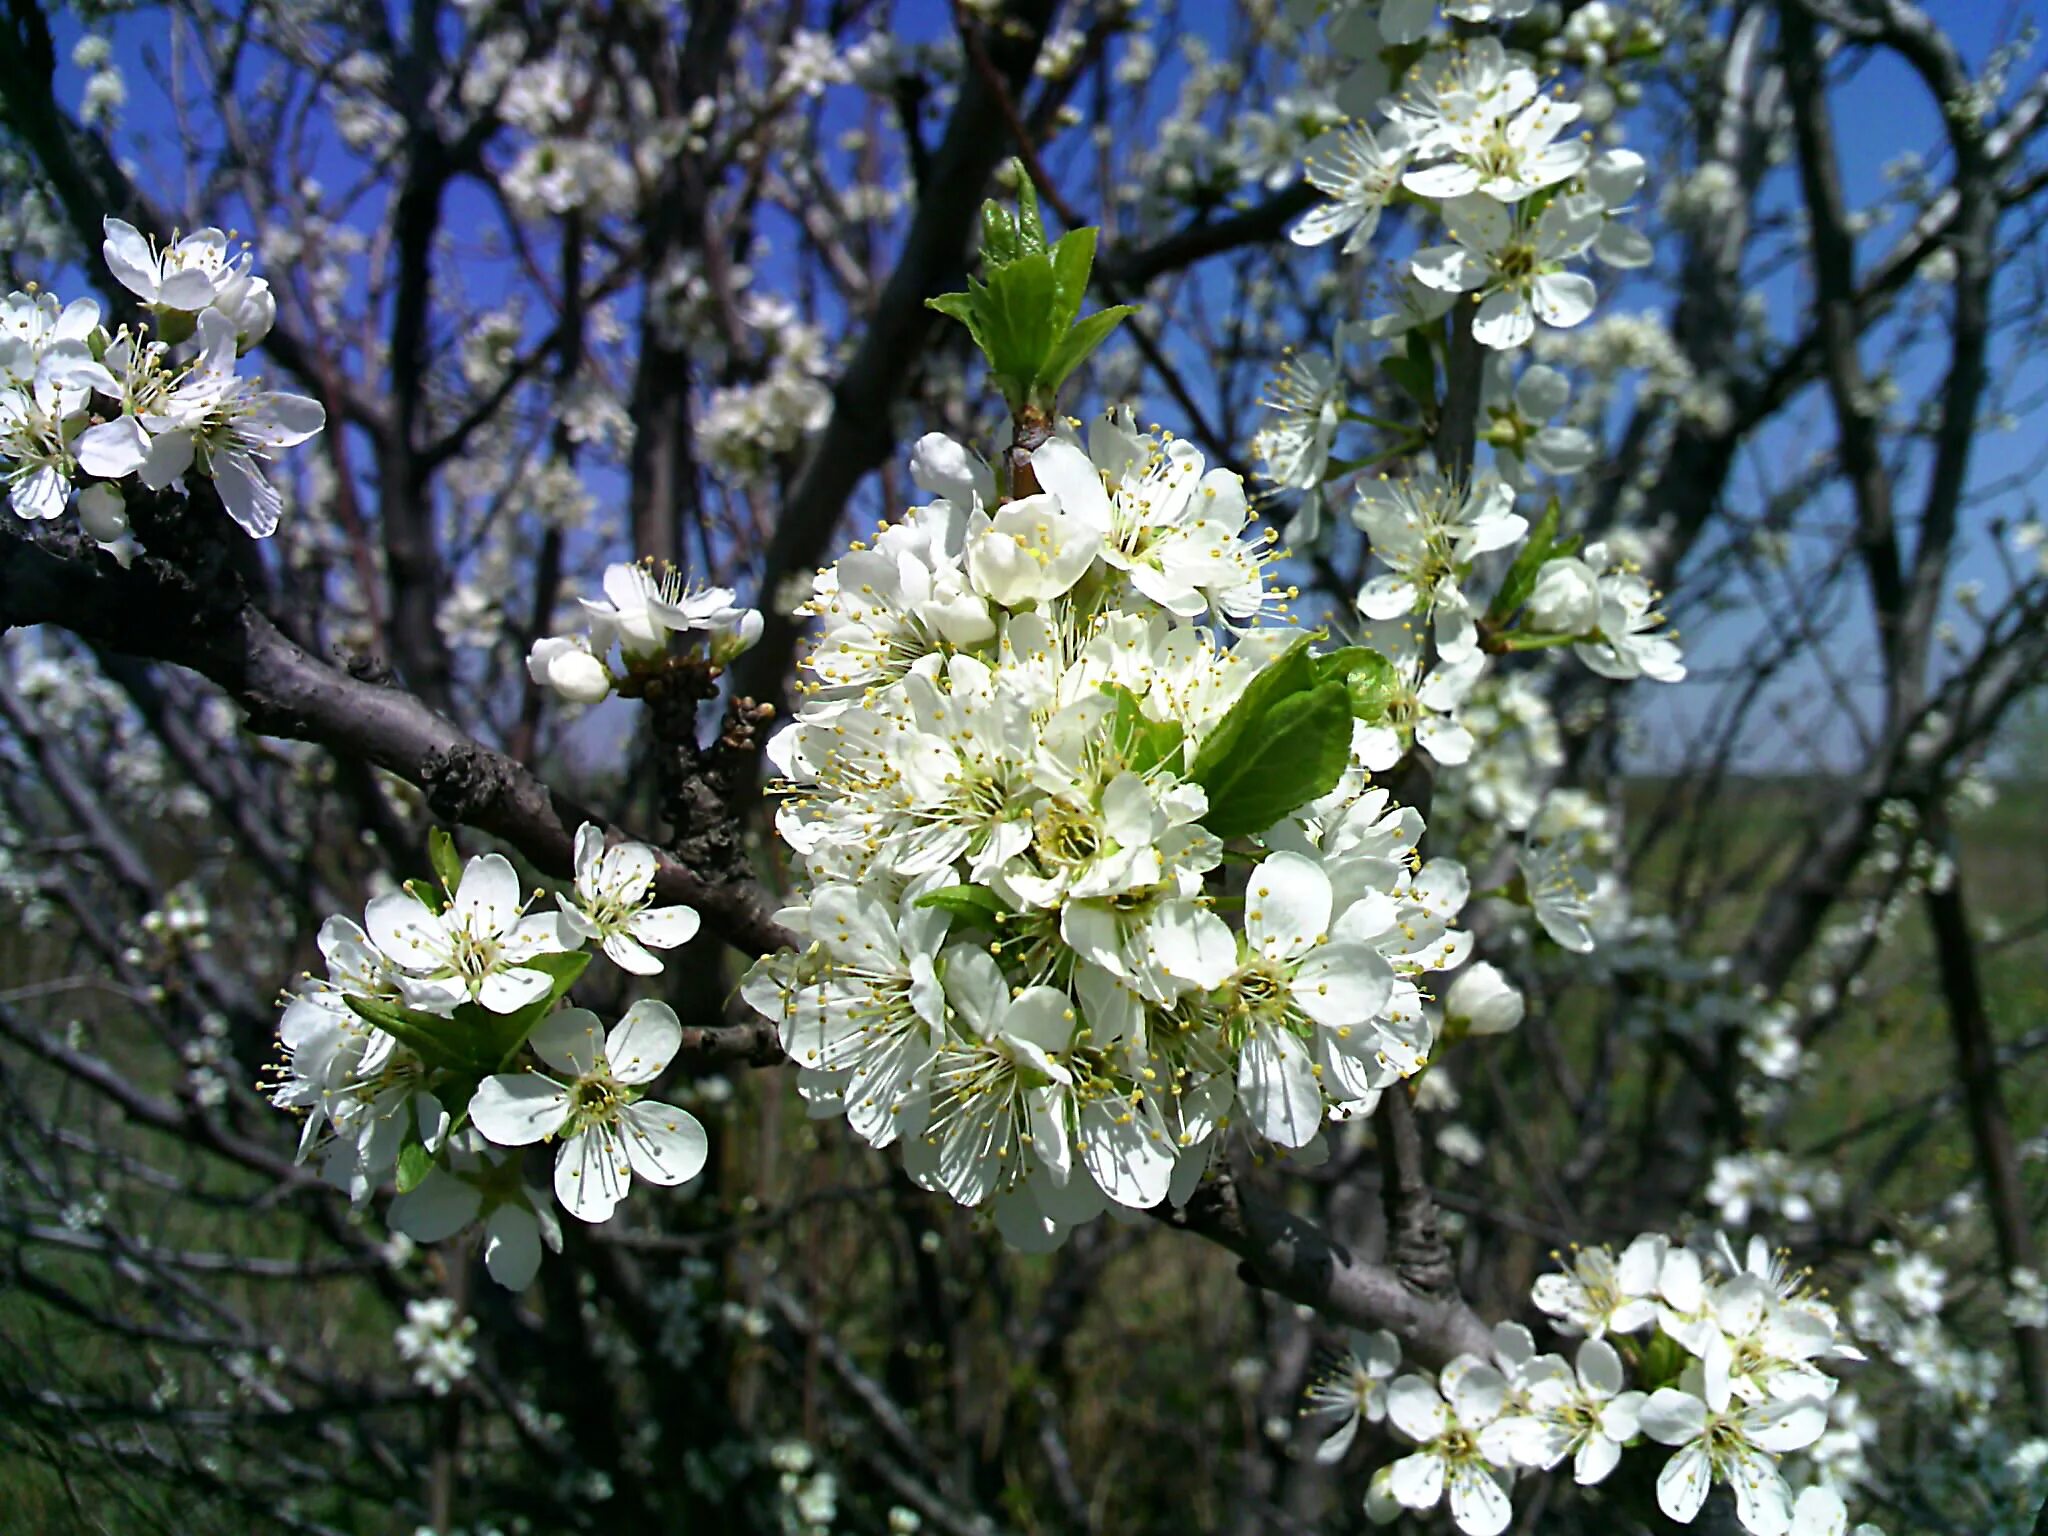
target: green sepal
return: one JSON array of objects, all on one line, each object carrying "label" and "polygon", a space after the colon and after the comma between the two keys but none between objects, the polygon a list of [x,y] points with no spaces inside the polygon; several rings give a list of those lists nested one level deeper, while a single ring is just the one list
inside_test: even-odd
[{"label": "green sepal", "polygon": [[423,904],[429,911],[438,914],[446,908],[449,898],[448,893],[426,879],[413,878],[402,882],[402,888]]},{"label": "green sepal", "polygon": [[1297,808],[1333,790],[1350,761],[1352,711],[1345,683],[1333,680],[1281,698],[1265,712],[1259,729],[1204,783],[1211,801],[1201,823],[1220,839],[1264,832]]},{"label": "green sepal", "polygon": [[434,827],[428,833],[428,847],[431,867],[445,889],[451,893],[459,887],[464,869],[463,862],[450,833],[441,827]]},{"label": "green sepal", "polygon": [[1003,919],[1011,915],[1010,910],[988,887],[974,884],[960,884],[936,889],[918,898],[913,904],[917,907],[944,911],[957,922],[970,926],[996,931]]}]

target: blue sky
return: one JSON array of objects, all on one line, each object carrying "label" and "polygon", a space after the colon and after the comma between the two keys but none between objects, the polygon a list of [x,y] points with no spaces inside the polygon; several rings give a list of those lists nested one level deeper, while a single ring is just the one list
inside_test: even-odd
[{"label": "blue sky", "polygon": [[[1866,204],[1883,190],[1885,166],[1910,149],[1933,157],[1942,142],[1941,123],[1924,87],[1898,64],[1869,63],[1835,95],[1836,124],[1851,204]],[[163,13],[150,10],[119,19],[111,32],[131,90],[122,143],[149,183],[182,190],[169,104],[157,83],[176,62],[190,79],[190,64],[170,42]],[[1688,632],[1689,656],[1699,680],[1645,699],[1642,719],[1654,743],[1690,740],[1714,705],[1713,676],[1744,659],[1770,615],[1739,615]],[[1792,412],[1758,440],[1737,484],[1754,485],[1761,470],[1780,475],[1833,435],[1823,398],[1811,391]],[[2009,36],[2032,8],[2017,4],[1930,0],[1929,8],[1946,26],[1973,67],[1981,65],[1998,39]],[[1974,474],[1980,484],[2030,471],[2037,431],[1985,432],[1978,445]],[[950,6],[943,0],[905,0],[896,7],[898,38],[923,43],[951,32]],[[459,280],[476,297],[488,299],[512,276],[509,264],[459,244]],[[1804,299],[1794,273],[1770,276],[1759,286],[1780,335],[1792,328]],[[1937,360],[1924,354],[1878,355],[1875,346],[1865,359],[1870,367],[1895,367],[1901,388],[1915,396],[1929,386]],[[481,191],[461,185],[451,194],[449,228],[458,231],[491,227],[496,221]],[[1231,7],[1183,6],[1188,25],[1227,55]],[[1662,307],[1662,293],[1643,283],[1619,284],[1603,274],[1603,308]],[[1965,553],[1957,576],[1995,584],[1996,562],[1981,539]],[[338,145],[323,153],[320,174],[333,188],[348,184],[355,173],[352,156]],[[1076,134],[1072,148],[1058,147],[1051,158],[1077,173],[1076,201],[1087,201],[1085,142]],[[1846,657],[1867,654],[1867,622],[1851,616],[1838,639]],[[1782,702],[1794,703],[1816,686],[1819,677],[1807,669],[1785,679]],[[1197,380],[1196,393],[1206,408],[1215,402],[1184,342],[1171,348]],[[1858,251],[1865,261],[1885,248],[1896,225],[1868,232]],[[1206,300],[1224,301],[1224,274],[1215,269],[1198,280]],[[860,111],[842,95],[828,104],[828,115],[853,126]],[[1784,746],[1765,741],[1751,766],[1783,766]],[[1171,404],[1155,385],[1144,403],[1147,416],[1165,418]],[[1170,53],[1161,64],[1161,82],[1169,95],[1180,68]],[[84,73],[65,66],[65,86],[74,101],[84,85]],[[1782,173],[1766,202],[1783,207],[1792,189]],[[60,44],[67,53],[78,29],[69,16],[60,21]],[[773,254],[761,264],[771,286],[786,281]],[[227,224],[241,209],[208,210]],[[2042,365],[2021,363],[2021,375],[2031,380]],[[1825,753],[1850,744],[1839,738],[1821,743]],[[1910,479],[1901,505],[1913,506]],[[204,103],[190,120],[205,123]],[[1994,357],[1994,372],[2013,361]],[[1291,259],[1285,247],[1274,258]]]}]

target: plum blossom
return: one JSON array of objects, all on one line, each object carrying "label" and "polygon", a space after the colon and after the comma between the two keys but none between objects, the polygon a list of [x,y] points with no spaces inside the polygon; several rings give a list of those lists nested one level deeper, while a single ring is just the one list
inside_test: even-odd
[{"label": "plum blossom", "polygon": [[532,1049],[557,1076],[538,1070],[485,1077],[469,1105],[471,1124],[495,1146],[516,1148],[559,1136],[554,1178],[555,1196],[572,1215],[596,1225],[609,1219],[637,1176],[657,1185],[677,1185],[695,1178],[705,1164],[709,1147],[702,1125],[684,1109],[639,1097],[638,1090],[663,1072],[681,1045],[682,1033],[675,1013],[664,1004],[645,999],[633,1005],[608,1033],[602,1033],[595,1014],[580,1008],[561,1009],[542,1022],[529,1039]]},{"label": "plum blossom", "polygon": [[584,939],[598,939],[606,955],[624,970],[641,975],[659,974],[663,964],[650,950],[676,948],[694,937],[701,923],[697,912],[686,905],[650,906],[659,861],[649,846],[629,841],[607,848],[601,828],[587,822],[580,827],[574,843],[575,897],[557,895],[564,923]]},{"label": "plum blossom", "polygon": [[576,947],[563,939],[559,917],[548,914],[525,915],[518,879],[510,863],[499,854],[471,858],[445,907],[437,911],[410,891],[393,892],[371,901],[364,916],[369,938],[394,969],[394,983],[409,1005],[430,1013],[449,1014],[461,1003],[475,1001],[495,1013],[510,1013],[546,995],[554,983],[551,975],[526,963],[538,957]]}]

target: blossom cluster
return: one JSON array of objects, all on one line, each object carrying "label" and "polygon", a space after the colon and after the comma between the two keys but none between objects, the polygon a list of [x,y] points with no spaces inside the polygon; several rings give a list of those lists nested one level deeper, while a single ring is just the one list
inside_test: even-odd
[{"label": "blossom cluster", "polygon": [[277,450],[302,443],[325,427],[324,410],[310,398],[261,388],[257,379],[237,375],[237,359],[267,336],[275,317],[275,300],[246,250],[236,254],[220,229],[204,229],[161,248],[119,218],[107,218],[103,256],[112,275],[151,317],[151,325],[105,329],[98,304],[87,298],[62,304],[48,292],[13,292],[0,302],[0,481],[17,516],[45,521],[59,517],[74,500],[84,531],[126,567],[141,549],[130,528],[121,482],[135,480],[152,491],[178,486],[193,472],[211,479],[231,517],[253,538],[269,537],[278,526],[283,500],[262,469]]},{"label": "blossom cluster", "polygon": [[1716,1483],[1731,1488],[1738,1520],[1754,1536],[1844,1536],[1849,1522],[1841,1492],[1819,1480],[1795,1494],[1782,1469],[1783,1457],[1814,1448],[1829,1428],[1829,1402],[1840,1385],[1830,1366],[1862,1357],[1845,1338],[1836,1312],[1759,1237],[1740,1254],[1724,1238],[1704,1253],[1654,1233],[1639,1236],[1619,1254],[1604,1246],[1575,1250],[1565,1268],[1538,1278],[1531,1298],[1559,1332],[1581,1339],[1572,1357],[1539,1353],[1530,1330],[1511,1322],[1494,1328],[1490,1360],[1462,1354],[1436,1372],[1399,1375],[1400,1347],[1390,1334],[1359,1335],[1350,1354],[1308,1389],[1303,1412],[1326,1432],[1317,1458],[1334,1463],[1346,1454],[1363,1424],[1385,1423],[1414,1449],[1373,1473],[1365,1508],[1376,1524],[1446,1503],[1454,1524],[1468,1536],[1498,1536],[1511,1522],[1515,1480],[1571,1464],[1574,1481],[1585,1487],[1605,1482],[1628,1451],[1656,1447],[1665,1458],[1656,1480],[1657,1505],[1674,1522],[1692,1523]]},{"label": "blossom cluster", "polygon": [[[701,636],[710,662],[721,667],[752,646],[762,633],[763,619],[758,610],[739,606],[733,591],[725,588],[687,589],[674,569],[655,570],[647,564],[618,563],[608,567],[603,577],[603,599],[579,599],[585,625],[581,632],[536,639],[526,661],[533,682],[549,688],[570,703],[595,704],[638,673],[665,664],[678,644],[688,645]],[[615,646],[621,659],[615,667],[610,658]]]},{"label": "blossom cluster", "polygon": [[[1645,266],[1655,257],[1651,242],[1623,219],[1646,178],[1644,157],[1618,144],[1596,152],[1589,136],[1569,134],[1584,114],[1561,90],[1546,93],[1537,62],[1482,34],[1430,46],[1401,80],[1379,79],[1372,118],[1332,126],[1305,149],[1301,172],[1327,199],[1294,225],[1292,239],[1307,247],[1342,239],[1344,256],[1366,253],[1395,196],[1420,211],[1421,242],[1405,259],[1393,310],[1365,324],[1339,326],[1331,352],[1289,355],[1269,402],[1276,415],[1253,443],[1271,482],[1301,499],[1289,537],[1314,541],[1331,484],[1388,457],[1411,457],[1423,445],[1417,435],[1359,460],[1334,456],[1345,422],[1399,426],[1350,406],[1351,353],[1374,343],[1406,345],[1380,368],[1430,416],[1439,409],[1437,370],[1452,365],[1443,330],[1455,318],[1486,350],[1478,434],[1498,478],[1448,481],[1425,469],[1379,477],[1360,488],[1350,514],[1389,573],[1371,578],[1356,598],[1360,614],[1375,623],[1427,620],[1427,643],[1403,634],[1389,654],[1416,678],[1418,702],[1452,755],[1429,748],[1439,762],[1464,763],[1471,744],[1457,717],[1483,670],[1476,618],[1486,620],[1490,651],[1570,644],[1581,662],[1606,678],[1679,681],[1685,670],[1648,582],[1622,541],[1585,548],[1553,535],[1523,545],[1529,569],[1483,614],[1467,595],[1477,557],[1518,546],[1530,525],[1507,511],[1534,471],[1563,479],[1592,463],[1593,435],[1565,420],[1571,380],[1541,362],[1515,373],[1509,356],[1538,337],[1538,321],[1558,332],[1584,323],[1598,298],[1593,280],[1574,265],[1588,255],[1618,270]],[[1377,21],[1367,53],[1428,38],[1436,6],[1342,6],[1329,22],[1332,43],[1354,54],[1362,17]],[[1453,3],[1442,10],[1455,21],[1512,20],[1528,7]]]},{"label": "blossom cluster", "polygon": [[1189,1190],[1234,1128],[1289,1150],[1311,1145],[1325,1120],[1369,1113],[1385,1087],[1421,1069],[1435,1041],[1426,975],[1462,964],[1470,939],[1451,925],[1469,895],[1462,866],[1417,857],[1423,818],[1367,779],[1412,741],[1399,678],[1362,646],[1314,653],[1312,633],[1258,618],[1288,599],[1266,582],[1271,540],[1245,537],[1249,513],[1239,478],[1119,410],[1096,421],[1084,440],[1062,428],[1015,467],[1008,497],[979,457],[937,434],[918,443],[911,476],[932,498],[818,575],[809,609],[821,622],[800,712],[767,749],[781,777],[777,829],[802,867],[799,898],[781,917],[807,947],[757,964],[744,995],[776,1024],[815,1113],[840,1115],[874,1147],[898,1146],[914,1179],[992,1214],[1012,1243],[1041,1247],[1110,1205],[1148,1207]]},{"label": "blossom cluster", "polygon": [[686,906],[653,905],[658,861],[650,847],[626,841],[607,846],[600,828],[586,823],[575,838],[575,882],[550,911],[531,908],[507,859],[494,853],[459,863],[446,839],[436,838],[437,886],[419,880],[370,901],[360,924],[337,914],[318,934],[327,974],[306,979],[284,1002],[274,1103],[304,1115],[298,1155],[359,1203],[388,1178],[397,1182],[390,1224],[418,1241],[441,1241],[482,1221],[486,1267],[502,1284],[522,1288],[534,1274],[543,1244],[560,1249],[560,1232],[548,1203],[527,1187],[520,1173],[520,1148],[554,1141],[553,1196],[571,1214],[592,1224],[609,1220],[637,1178],[663,1186],[694,1179],[708,1156],[704,1129],[688,1111],[644,1096],[682,1046],[682,1028],[672,1008],[651,998],[636,1002],[607,1032],[591,1011],[563,1004],[585,967],[589,942],[630,975],[661,972],[659,953],[687,943],[699,929],[698,913]]}]

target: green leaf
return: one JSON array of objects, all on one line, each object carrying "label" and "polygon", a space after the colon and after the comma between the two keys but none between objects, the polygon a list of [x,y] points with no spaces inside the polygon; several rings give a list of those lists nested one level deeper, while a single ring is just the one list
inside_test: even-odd
[{"label": "green leaf", "polygon": [[423,904],[430,912],[439,913],[447,906],[448,894],[435,884],[425,880],[416,878],[404,881],[401,887]]},{"label": "green leaf", "polygon": [[987,350],[977,299],[972,292],[957,292],[929,298],[925,301],[928,308],[956,319],[967,325],[978,347],[986,354]]},{"label": "green leaf", "polygon": [[450,832],[436,826],[429,831],[428,842],[430,861],[433,871],[447,891],[452,892],[460,885],[463,872],[463,862]]},{"label": "green leaf", "polygon": [[1057,333],[1050,323],[1056,284],[1050,255],[1038,252],[991,271],[986,285],[978,294],[985,340],[983,349],[993,373],[1014,407],[1027,403],[1040,370],[1052,351]]},{"label": "green leaf", "polygon": [[1543,515],[1512,563],[1486,615],[1488,621],[1495,625],[1505,624],[1520,608],[1534,589],[1542,566],[1551,556],[1560,517],[1560,503],[1553,494]]},{"label": "green leaf", "polygon": [[936,889],[917,899],[914,906],[945,911],[957,922],[995,931],[1003,919],[1010,915],[1010,910],[988,887],[972,884],[962,884]]},{"label": "green leaf", "polygon": [[1016,259],[1021,251],[1015,220],[995,199],[984,201],[982,209],[983,237],[981,255],[986,268],[1005,264]]},{"label": "green leaf", "polygon": [[1302,805],[1332,790],[1349,763],[1352,713],[1345,683],[1333,680],[1282,698],[1265,712],[1260,731],[1246,739],[1205,785],[1211,801],[1201,823],[1220,839],[1261,833]]},{"label": "green leaf", "polygon": [[1232,759],[1240,745],[1279,700],[1307,689],[1316,682],[1308,647],[1315,636],[1305,634],[1263,667],[1202,742],[1188,775],[1214,793],[1213,777]]},{"label": "green leaf", "polygon": [[1018,209],[1016,224],[1020,246],[1025,254],[1044,252],[1048,248],[1035,184],[1021,159],[1013,156],[1008,167],[1017,187]]},{"label": "green leaf", "polygon": [[1361,646],[1352,646],[1314,657],[1314,673],[1317,684],[1339,679],[1345,683],[1351,712],[1355,718],[1372,723],[1384,718],[1389,702],[1398,686],[1398,678],[1392,663],[1377,651]]},{"label": "green leaf", "polygon": [[420,1185],[434,1166],[434,1159],[423,1144],[415,1139],[408,1139],[401,1147],[397,1162],[396,1187],[399,1194],[409,1194]]},{"label": "green leaf", "polygon": [[566,994],[592,961],[588,951],[571,951],[539,955],[523,963],[526,968],[542,971],[553,978],[553,985],[546,995],[510,1014],[497,1014],[477,1004],[458,1005],[456,1017],[467,1025],[467,1037],[472,1043],[468,1063],[472,1069],[486,1075],[504,1069],[532,1032]]},{"label": "green leaf", "polygon": [[1054,338],[1064,338],[1076,320],[1085,297],[1097,241],[1097,230],[1092,226],[1069,231],[1051,250],[1050,259],[1054,282],[1054,292],[1050,318]]},{"label": "green leaf", "polygon": [[1042,403],[1050,410],[1053,396],[1077,367],[1089,357],[1126,317],[1137,313],[1137,306],[1124,304],[1112,306],[1078,321],[1057,344],[1040,368],[1037,383]]},{"label": "green leaf", "polygon": [[1116,684],[1104,684],[1102,690],[1116,701],[1116,712],[1108,723],[1113,748],[1130,771],[1143,775],[1171,759],[1175,773],[1179,771],[1179,756],[1185,733],[1178,721],[1155,721],[1145,714],[1136,695],[1129,688]]},{"label": "green leaf", "polygon": [[1436,410],[1436,375],[1435,362],[1426,335],[1419,330],[1409,332],[1405,349],[1402,353],[1383,357],[1380,367],[1396,385],[1427,412],[1432,413]]},{"label": "green leaf", "polygon": [[453,1071],[467,1070],[468,1062],[457,1043],[448,1039],[452,1021],[383,1000],[348,995],[344,997],[345,1004],[360,1017],[411,1050],[430,1066]]}]

